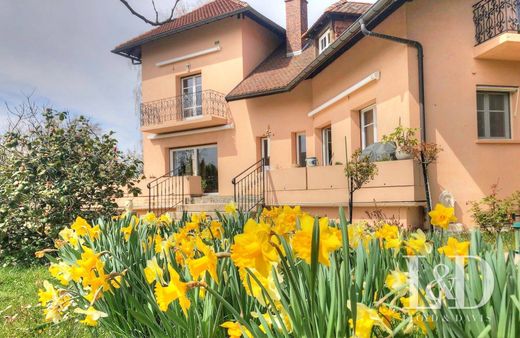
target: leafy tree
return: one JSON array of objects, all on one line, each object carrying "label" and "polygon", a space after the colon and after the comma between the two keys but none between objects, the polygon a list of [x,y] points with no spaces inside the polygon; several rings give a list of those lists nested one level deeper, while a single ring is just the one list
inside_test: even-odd
[{"label": "leafy tree", "polygon": [[67,113],[47,109],[40,113],[22,117],[0,136],[0,260],[4,264],[26,264],[34,261],[34,251],[46,247],[52,246],[53,240],[61,229],[73,222],[76,216],[92,219],[116,213],[117,207],[115,199],[123,196],[125,189],[136,196],[140,191],[135,185],[140,174],[141,161],[118,150],[117,141],[113,136],[113,132],[101,134],[96,126],[84,117],[72,118]]},{"label": "leafy tree", "polygon": [[345,174],[348,179],[349,201],[349,222],[352,223],[353,217],[353,208],[354,192],[362,188],[366,184],[373,180],[378,173],[377,165],[370,161],[369,157],[361,155],[361,150],[357,149],[345,166]]}]

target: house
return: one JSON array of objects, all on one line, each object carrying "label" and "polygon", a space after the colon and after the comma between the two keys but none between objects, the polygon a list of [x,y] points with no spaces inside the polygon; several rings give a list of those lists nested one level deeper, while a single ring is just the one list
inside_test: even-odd
[{"label": "house", "polygon": [[[143,135],[144,172],[148,179],[142,208],[160,211],[193,210],[200,203],[220,203],[234,198],[244,210],[261,205],[298,205],[322,215],[336,216],[339,207],[348,205],[347,184],[343,169],[348,155],[379,141],[398,126],[421,128],[419,135],[427,142],[436,143],[443,148],[438,161],[430,166],[428,175],[433,203],[437,202],[441,192],[448,191],[454,196],[457,217],[465,224],[472,224],[468,201],[477,200],[489,193],[492,185],[499,182],[501,195],[507,195],[520,188],[520,126],[519,107],[520,65],[519,2],[512,0],[412,0],[380,0],[372,4],[341,0],[327,9],[313,26],[308,27],[307,0],[285,0],[287,22],[285,30],[240,0],[215,0],[175,20],[119,45],[113,52],[131,59],[142,66],[141,130]],[[355,195],[354,218],[366,218],[366,211],[382,210],[388,217],[393,216],[408,224],[416,225],[424,222],[426,201],[422,168],[411,159],[377,162],[379,175]],[[376,32],[418,42],[423,47],[424,57],[421,61],[415,43],[406,44],[366,34]],[[420,80],[419,61],[423,62],[424,77]]]}]

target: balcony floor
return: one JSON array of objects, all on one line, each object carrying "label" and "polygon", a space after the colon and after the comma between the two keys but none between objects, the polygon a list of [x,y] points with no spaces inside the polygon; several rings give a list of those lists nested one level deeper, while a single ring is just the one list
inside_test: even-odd
[{"label": "balcony floor", "polygon": [[204,115],[200,116],[191,118],[178,121],[178,120],[169,121],[159,124],[145,126],[141,127],[141,132],[153,133],[158,134],[196,129],[218,126],[227,124],[228,120],[225,118],[217,116]]},{"label": "balcony floor", "polygon": [[520,33],[504,33],[474,47],[474,57],[477,59],[502,60],[507,61],[520,61]]}]

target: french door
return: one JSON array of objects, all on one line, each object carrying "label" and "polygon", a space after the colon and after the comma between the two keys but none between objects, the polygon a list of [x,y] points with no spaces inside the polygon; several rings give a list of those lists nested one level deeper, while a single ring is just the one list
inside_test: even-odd
[{"label": "french door", "polygon": [[206,146],[172,149],[170,151],[170,167],[172,172],[176,170],[179,175],[194,176],[201,176],[202,180],[203,193],[218,193],[218,168],[217,145],[208,145]]},{"label": "french door", "polygon": [[186,119],[197,117],[202,115],[202,79],[200,74],[193,76],[182,78],[182,106],[183,118]]}]

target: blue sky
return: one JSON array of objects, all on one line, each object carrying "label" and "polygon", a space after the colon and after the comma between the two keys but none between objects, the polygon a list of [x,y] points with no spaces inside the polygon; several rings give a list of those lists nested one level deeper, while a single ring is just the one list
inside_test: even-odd
[{"label": "blue sky", "polygon": [[[4,101],[13,106],[21,102],[27,94],[34,92],[33,99],[39,103],[57,109],[88,116],[105,130],[114,130],[122,149],[140,151],[139,125],[134,92],[138,83],[138,67],[133,65],[126,59],[109,52],[119,43],[152,28],[133,16],[116,0],[22,0],[10,1],[2,0],[0,4],[0,81],[0,130],[5,119]],[[280,25],[285,26],[284,0],[248,0],[250,5]],[[309,0],[309,20],[311,25],[334,0]],[[129,1],[145,12],[150,9],[148,0],[134,0]],[[163,7],[171,0],[156,0]]]}]

